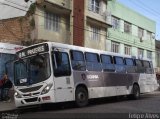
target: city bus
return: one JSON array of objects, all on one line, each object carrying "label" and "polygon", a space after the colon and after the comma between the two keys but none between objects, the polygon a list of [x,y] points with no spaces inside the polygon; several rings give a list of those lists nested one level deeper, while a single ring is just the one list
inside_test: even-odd
[{"label": "city bus", "polygon": [[15,55],[17,51],[23,48],[23,46],[12,44],[8,43],[4,43],[0,42],[0,78],[1,80],[3,76],[6,72],[7,73],[9,78],[13,83],[13,76],[14,78],[13,71],[13,61],[11,64],[10,60],[11,61],[15,60]]},{"label": "city bus", "polygon": [[15,95],[14,95],[16,107],[21,107],[35,105],[53,103],[66,102],[73,101],[80,107],[86,106],[90,99],[100,98],[105,97],[126,95],[133,99],[139,99],[141,93],[145,93],[155,91],[158,87],[156,76],[153,69],[152,62],[148,60],[140,59],[109,52],[82,47],[64,44],[52,42],[46,42],[33,45],[23,49],[17,52],[18,59],[14,63],[14,83]]}]

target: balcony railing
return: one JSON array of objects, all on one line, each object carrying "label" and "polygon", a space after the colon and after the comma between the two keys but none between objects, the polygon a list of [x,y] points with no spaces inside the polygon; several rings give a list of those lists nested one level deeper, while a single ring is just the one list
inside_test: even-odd
[{"label": "balcony railing", "polygon": [[106,11],[102,12],[101,10],[97,11],[96,9],[96,11],[91,9],[88,9],[87,13],[87,17],[88,16],[93,19],[95,19],[104,23],[111,25],[112,24],[111,21],[111,12],[110,11]]},{"label": "balcony railing", "polygon": [[143,42],[142,42],[139,40],[141,39],[136,36],[119,31],[121,30],[110,28],[108,31],[108,39],[114,40],[120,42],[124,43],[125,44],[131,44],[137,46],[143,47],[147,48],[145,47],[152,49],[152,50],[155,49],[154,40],[148,40],[143,38]]}]

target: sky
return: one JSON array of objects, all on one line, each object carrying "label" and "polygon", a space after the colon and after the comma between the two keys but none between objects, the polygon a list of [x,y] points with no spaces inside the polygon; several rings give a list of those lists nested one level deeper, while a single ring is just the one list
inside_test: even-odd
[{"label": "sky", "polygon": [[[0,0],[0,12],[1,10],[0,15],[0,19],[5,19],[12,18],[20,16],[24,16],[29,7],[32,2],[27,2],[27,3],[23,0]],[[6,5],[8,4],[12,6],[10,6]],[[36,0],[32,0],[33,2]],[[21,9],[16,9],[19,8]],[[17,8],[14,8],[15,7]]]},{"label": "sky", "polygon": [[160,40],[160,0],[116,0],[119,2],[132,9],[149,18],[150,19],[154,20],[156,23],[156,34],[155,36],[157,40]]}]

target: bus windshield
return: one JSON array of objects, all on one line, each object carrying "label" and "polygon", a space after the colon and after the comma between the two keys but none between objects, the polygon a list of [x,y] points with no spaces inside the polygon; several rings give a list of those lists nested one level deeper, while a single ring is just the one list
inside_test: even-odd
[{"label": "bus windshield", "polygon": [[43,81],[47,79],[50,75],[51,74],[49,60],[49,54],[45,53],[47,54],[40,54],[30,57],[27,58],[22,60],[22,59],[19,60],[15,62],[14,69],[15,67],[15,85],[18,86],[24,86],[38,83]]}]

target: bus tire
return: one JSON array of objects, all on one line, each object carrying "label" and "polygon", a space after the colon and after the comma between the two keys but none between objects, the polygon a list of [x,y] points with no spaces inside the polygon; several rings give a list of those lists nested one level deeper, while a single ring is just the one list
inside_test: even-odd
[{"label": "bus tire", "polygon": [[79,107],[83,107],[87,105],[88,103],[88,90],[87,92],[86,88],[82,87],[78,87],[75,92],[75,101],[77,106]]},{"label": "bus tire", "polygon": [[138,85],[136,84],[134,84],[133,87],[132,94],[133,92],[132,97],[134,100],[138,100],[140,97],[140,89]]}]

